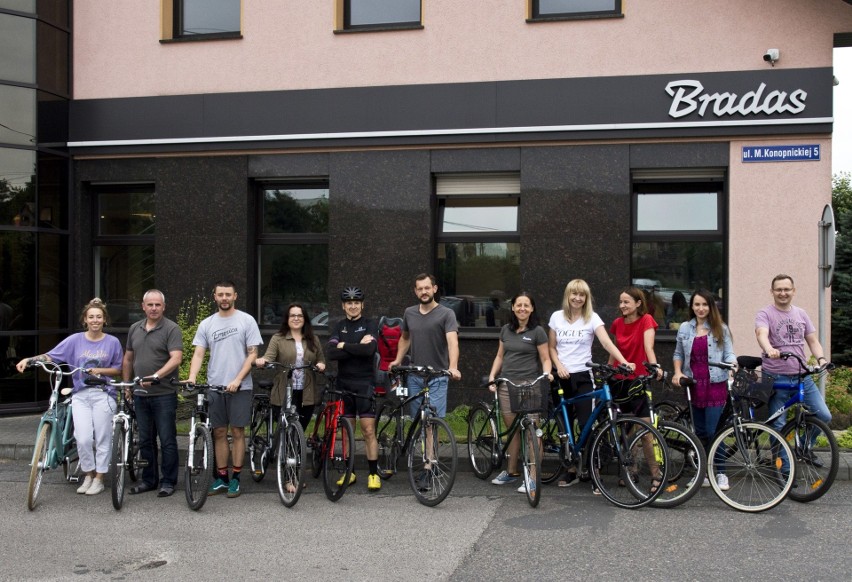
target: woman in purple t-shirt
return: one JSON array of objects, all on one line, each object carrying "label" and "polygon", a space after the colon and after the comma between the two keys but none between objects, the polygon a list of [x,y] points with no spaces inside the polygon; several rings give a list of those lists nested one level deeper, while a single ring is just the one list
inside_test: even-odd
[{"label": "woman in purple t-shirt", "polygon": [[[77,372],[73,377],[73,399],[72,414],[81,470],[85,473],[84,481],[76,492],[93,496],[104,491],[103,477],[108,472],[112,435],[111,426],[115,408],[114,395],[99,388],[89,390],[84,381],[84,374]],[[105,304],[98,298],[94,298],[83,308],[80,320],[86,331],[71,335],[47,353],[22,360],[17,364],[18,371],[22,373],[30,359],[61,362],[86,369],[93,375],[117,376],[121,374],[123,352],[119,339],[104,333],[103,328],[109,321]]]}]

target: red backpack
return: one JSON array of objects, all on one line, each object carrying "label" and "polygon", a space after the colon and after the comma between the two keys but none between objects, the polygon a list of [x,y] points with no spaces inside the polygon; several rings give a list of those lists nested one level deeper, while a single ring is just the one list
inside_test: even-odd
[{"label": "red backpack", "polygon": [[377,354],[377,368],[375,377],[376,383],[375,391],[377,396],[385,395],[389,386],[389,378],[388,371],[390,363],[396,358],[399,343],[402,333],[401,325],[403,319],[382,316],[378,323]]}]

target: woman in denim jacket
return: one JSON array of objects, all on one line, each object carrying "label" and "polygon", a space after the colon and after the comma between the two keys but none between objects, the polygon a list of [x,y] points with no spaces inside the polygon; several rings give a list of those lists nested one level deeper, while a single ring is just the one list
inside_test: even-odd
[{"label": "woman in denim jacket", "polygon": [[[706,448],[715,434],[719,419],[727,399],[727,372],[722,369],[708,366],[708,362],[719,362],[736,363],[736,357],[733,352],[732,337],[729,328],[723,321],[712,293],[705,289],[699,289],[692,294],[689,304],[690,321],[682,323],[678,330],[677,342],[673,358],[674,370],[673,384],[677,386],[683,377],[691,377],[696,382],[692,394],[692,413],[696,434]],[[721,488],[724,475],[720,475],[717,479]]]}]

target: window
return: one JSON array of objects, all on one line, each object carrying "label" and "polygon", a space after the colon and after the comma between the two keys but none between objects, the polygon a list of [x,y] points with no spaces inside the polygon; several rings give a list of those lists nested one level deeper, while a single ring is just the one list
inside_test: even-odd
[{"label": "window", "polygon": [[662,329],[676,329],[679,324],[687,319],[688,309],[686,303],[694,290],[704,288],[714,292],[720,307],[724,312],[725,276],[724,178],[720,174],[712,173],[694,181],[656,181],[634,176],[633,201],[633,231],[631,272],[632,284],[642,289],[648,296],[649,309]]},{"label": "window", "polygon": [[530,20],[558,19],[613,17],[622,17],[622,0],[529,0],[528,11]]},{"label": "window", "polygon": [[459,325],[466,327],[500,327],[507,322],[510,314],[509,299],[520,289],[520,239],[518,225],[519,193],[519,176],[515,174],[492,174],[488,175],[450,175],[437,177],[438,221],[436,275],[438,279],[440,302],[455,311]]},{"label": "window", "polygon": [[241,0],[167,0],[164,4],[163,21],[163,39],[198,39],[241,38]]},{"label": "window", "polygon": [[258,320],[261,324],[280,326],[285,319],[288,305],[294,301],[302,304],[315,325],[326,325],[328,309],[328,244],[329,192],[328,183],[266,183],[260,185],[258,249]]},{"label": "window", "polygon": [[95,293],[104,300],[114,325],[126,326],[142,318],[141,301],[145,291],[154,287],[155,263],[155,251],[154,242],[156,215],[155,208],[155,194],[153,185],[135,186],[99,186],[94,189],[94,196],[96,233],[94,239]]},{"label": "window", "polygon": [[337,0],[336,29],[339,30],[421,28],[421,0]]}]

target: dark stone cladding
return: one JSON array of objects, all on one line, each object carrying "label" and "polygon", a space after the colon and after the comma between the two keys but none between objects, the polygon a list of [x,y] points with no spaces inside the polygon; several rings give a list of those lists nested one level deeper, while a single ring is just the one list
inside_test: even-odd
[{"label": "dark stone cladding", "polygon": [[[607,324],[614,318],[619,290],[629,283],[631,171],[646,168],[727,168],[728,143],[628,144],[353,151],[281,154],[75,160],[73,258],[73,305],[82,305],[93,293],[92,241],[95,224],[91,185],[102,183],[152,183],[157,194],[156,263],[155,285],[166,293],[171,317],[185,298],[207,292],[216,280],[231,277],[238,286],[240,309],[256,314],[256,181],[325,178],[330,187],[329,300],[331,321],[343,317],[338,295],[340,288],[351,283],[365,288],[367,316],[400,316],[406,306],[414,304],[413,276],[422,271],[434,272],[434,175],[443,173],[519,171],[521,192],[519,226],[522,245],[521,267],[522,287],[533,294],[541,320],[546,323],[554,310],[559,309],[565,284],[574,277],[586,278],[592,288],[598,312]],[[451,385],[450,406],[473,403],[487,396],[478,383],[489,370],[498,348],[496,331],[463,330],[460,341],[462,381]],[[672,340],[658,340],[657,359],[670,367]],[[606,355],[596,346],[595,357],[602,362]],[[266,339],[276,330],[263,329]]]}]

